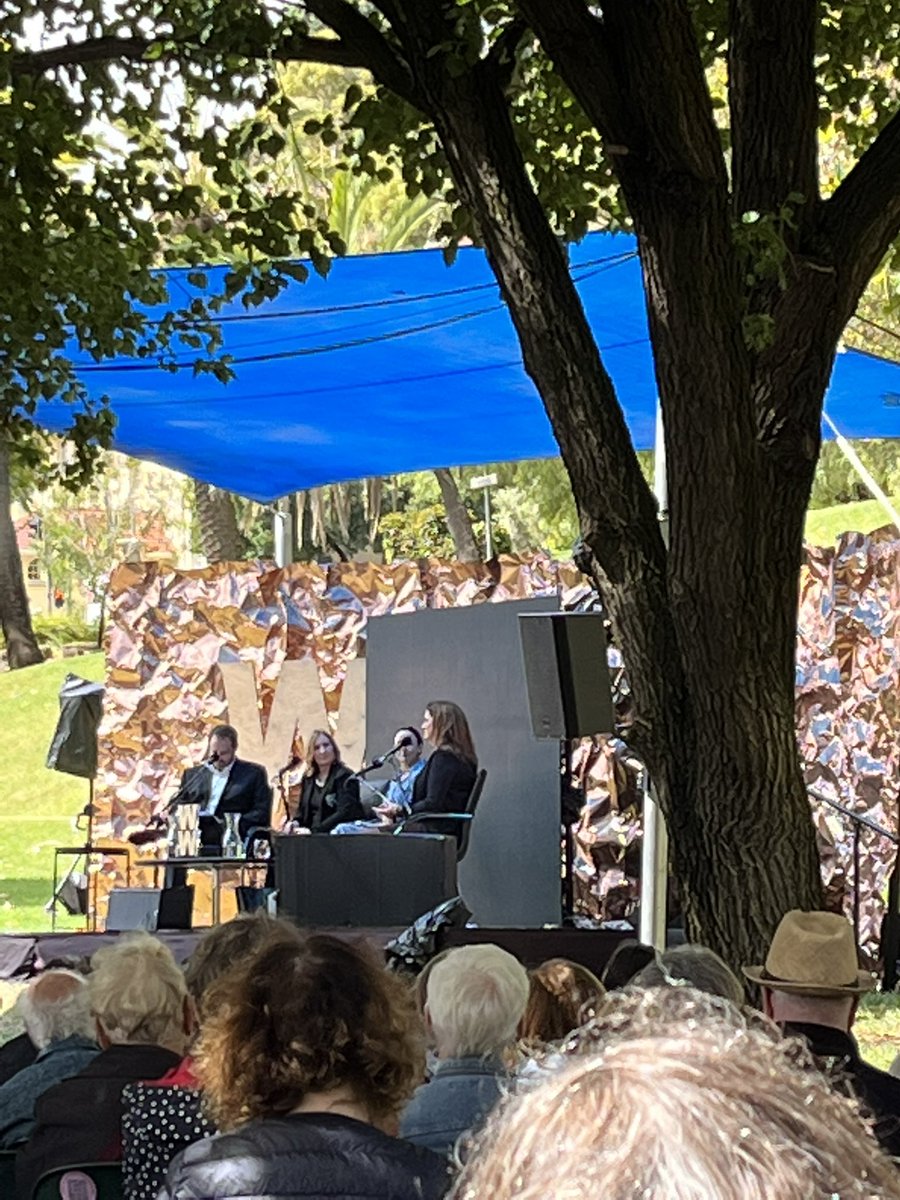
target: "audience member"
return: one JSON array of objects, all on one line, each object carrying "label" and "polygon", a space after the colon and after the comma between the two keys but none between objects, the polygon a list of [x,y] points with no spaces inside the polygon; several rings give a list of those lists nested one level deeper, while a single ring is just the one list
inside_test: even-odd
[{"label": "audience member", "polygon": [[617,995],[607,1016],[580,1032],[577,1052],[539,1086],[512,1099],[495,1114],[456,1185],[455,1200],[541,1200],[559,1196],[571,1200],[629,1200],[649,1196],[656,1200],[843,1200],[900,1199],[900,1177],[866,1129],[856,1107],[834,1093],[797,1042],[782,1040],[762,1017],[745,1017],[729,1002],[682,986]]},{"label": "audience member", "polygon": [[241,1198],[362,1197],[372,1200],[436,1200],[447,1188],[446,1164],[430,1152],[395,1138],[399,1114],[423,1072],[423,1038],[410,989],[363,949],[328,935],[302,936],[285,926],[242,970],[228,973],[214,986],[197,1049],[197,1073],[221,1134],[183,1149],[170,1166],[159,1200],[193,1200],[197,1197]]},{"label": "audience member", "polygon": [[718,954],[703,945],[692,943],[687,943],[656,954],[653,960],[636,975],[632,982],[638,987],[677,986],[687,984],[710,995],[720,996],[739,1006],[744,1002],[745,997],[742,983]]},{"label": "audience member", "polygon": [[400,1126],[401,1136],[444,1155],[450,1155],[460,1137],[479,1125],[498,1100],[510,1075],[503,1056],[511,1052],[529,993],[528,974],[515,957],[495,945],[479,945],[452,949],[431,969],[426,986],[425,1020],[438,1056],[432,1079],[419,1087],[402,1116]]},{"label": "audience member", "polygon": [[[181,1149],[215,1132],[215,1127],[202,1110],[201,1096],[192,1058],[189,1054],[179,1066],[156,1081],[131,1084],[123,1090],[123,1186],[127,1200],[156,1200],[169,1163]],[[199,941],[185,971],[185,982],[196,1007],[200,1026],[215,1009],[211,999],[214,984],[230,969],[243,970],[253,955],[281,926],[279,922],[263,913],[239,917],[211,929]]]},{"label": "audience member", "polygon": [[101,1052],[76,1075],[51,1087],[35,1104],[36,1128],[17,1159],[17,1181],[20,1194],[29,1197],[38,1178],[46,1171],[83,1162],[118,1161],[121,1155],[121,1092],[128,1082],[158,1078],[179,1064],[194,1024],[193,1009],[181,972],[167,947],[147,934],[127,938],[94,954],[94,970],[87,983]]},{"label": "audience member", "polygon": [[530,987],[528,1001],[518,1027],[518,1041],[527,1049],[548,1045],[562,1040],[572,1031],[595,1015],[598,1002],[605,996],[605,989],[598,979],[583,965],[561,958],[547,961],[530,973]]},{"label": "audience member", "polygon": [[632,980],[646,965],[654,960],[656,953],[653,947],[633,939],[627,939],[620,942],[613,951],[601,976],[601,982],[607,991],[618,990],[628,985]]},{"label": "audience member", "polygon": [[848,1085],[875,1117],[874,1131],[884,1148],[894,1156],[900,1155],[900,1081],[864,1061],[851,1032],[860,996],[874,987],[876,978],[869,972],[859,969],[853,926],[839,913],[792,911],[785,915],[774,934],[764,965],[743,967],[744,974],[762,990],[764,1012],[787,1033],[803,1038],[820,1064],[834,1078]]},{"label": "audience member", "polygon": [[90,1006],[87,983],[83,976],[68,970],[51,970],[37,977],[20,997],[18,1007],[30,1039],[39,1052],[35,1061],[16,1074],[0,1087],[0,1148],[7,1149],[27,1139],[34,1125],[36,1100],[51,1086],[79,1072],[99,1053]]}]

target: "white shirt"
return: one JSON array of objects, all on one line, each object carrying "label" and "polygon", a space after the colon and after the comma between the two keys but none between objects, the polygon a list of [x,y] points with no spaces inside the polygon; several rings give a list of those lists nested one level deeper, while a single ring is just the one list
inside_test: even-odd
[{"label": "white shirt", "polygon": [[210,795],[207,804],[201,811],[200,816],[214,816],[221,799],[230,775],[234,760],[222,769],[218,769],[215,764],[207,764],[207,769],[211,772]]}]

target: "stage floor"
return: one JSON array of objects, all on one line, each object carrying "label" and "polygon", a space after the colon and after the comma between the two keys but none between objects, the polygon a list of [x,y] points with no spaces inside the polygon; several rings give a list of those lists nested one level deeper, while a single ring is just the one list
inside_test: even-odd
[{"label": "stage floor", "polygon": [[[528,967],[534,967],[551,958],[566,958],[580,963],[599,976],[613,951],[621,940],[636,937],[633,931],[557,927],[529,928],[525,927],[487,928],[466,927],[461,929],[442,929],[437,933],[435,949],[489,942],[501,946],[517,957]],[[0,979],[24,978],[44,968],[50,963],[90,958],[96,950],[128,934],[112,933],[67,932],[53,933],[0,935]],[[307,932],[324,933],[352,940],[365,940],[382,949],[403,931],[401,927],[303,927]],[[158,931],[153,934],[168,945],[177,961],[183,963],[189,959],[198,941],[207,930],[199,928],[188,931]]]},{"label": "stage floor", "polygon": [[[0,979],[23,978],[43,969],[50,963],[90,958],[102,946],[112,944],[117,938],[128,934],[97,932],[59,932],[31,934],[0,934]],[[184,963],[189,959],[197,943],[207,929],[199,928],[188,931],[156,931],[152,934],[168,946],[179,963]],[[365,939],[382,948],[401,932],[401,928],[320,928],[314,931],[354,940]]]}]

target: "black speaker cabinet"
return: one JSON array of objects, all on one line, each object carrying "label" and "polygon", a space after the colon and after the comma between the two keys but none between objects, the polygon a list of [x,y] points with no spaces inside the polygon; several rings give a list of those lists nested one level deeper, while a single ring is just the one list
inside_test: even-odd
[{"label": "black speaker cabinet", "polygon": [[110,891],[106,928],[106,932],[119,932],[136,930],[187,930],[191,929],[194,889],[192,885],[168,888],[117,888]]},{"label": "black speaker cabinet", "polygon": [[367,927],[405,926],[456,894],[456,840],[452,837],[412,834],[344,835],[279,836],[274,838],[275,879],[278,890],[278,912],[301,925]]},{"label": "black speaker cabinet", "polygon": [[519,614],[519,625],[532,727],[535,737],[541,739],[568,739],[614,732],[614,714],[607,661],[607,638],[602,614],[593,613],[548,613],[544,614]]}]

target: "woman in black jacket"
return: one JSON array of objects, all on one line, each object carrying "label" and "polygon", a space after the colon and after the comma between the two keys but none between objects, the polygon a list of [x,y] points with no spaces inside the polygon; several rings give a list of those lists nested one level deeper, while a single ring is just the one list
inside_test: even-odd
[{"label": "woman in black jacket", "polygon": [[195,1064],[213,1118],[223,1133],[193,1144],[173,1160],[158,1200],[314,1200],[439,1200],[449,1183],[446,1165],[436,1154],[397,1138],[399,1116],[424,1073],[424,1039],[410,987],[387,971],[370,950],[327,935],[303,936],[286,926],[270,943],[216,986],[218,1007],[203,1027]]},{"label": "woman in black jacket", "polygon": [[340,823],[363,819],[364,815],[359,796],[359,783],[350,768],[341,762],[339,748],[330,734],[322,730],[315,730],[309,740],[299,802],[292,824],[294,833],[329,833]]},{"label": "woman in black jacket", "polygon": [[[426,707],[421,728],[424,739],[433,745],[434,749],[424,769],[415,780],[413,791],[412,812],[463,812],[477,775],[477,758],[467,719],[459,706],[449,701],[432,701]],[[460,822],[435,820],[416,824],[410,829],[460,837]]]}]

